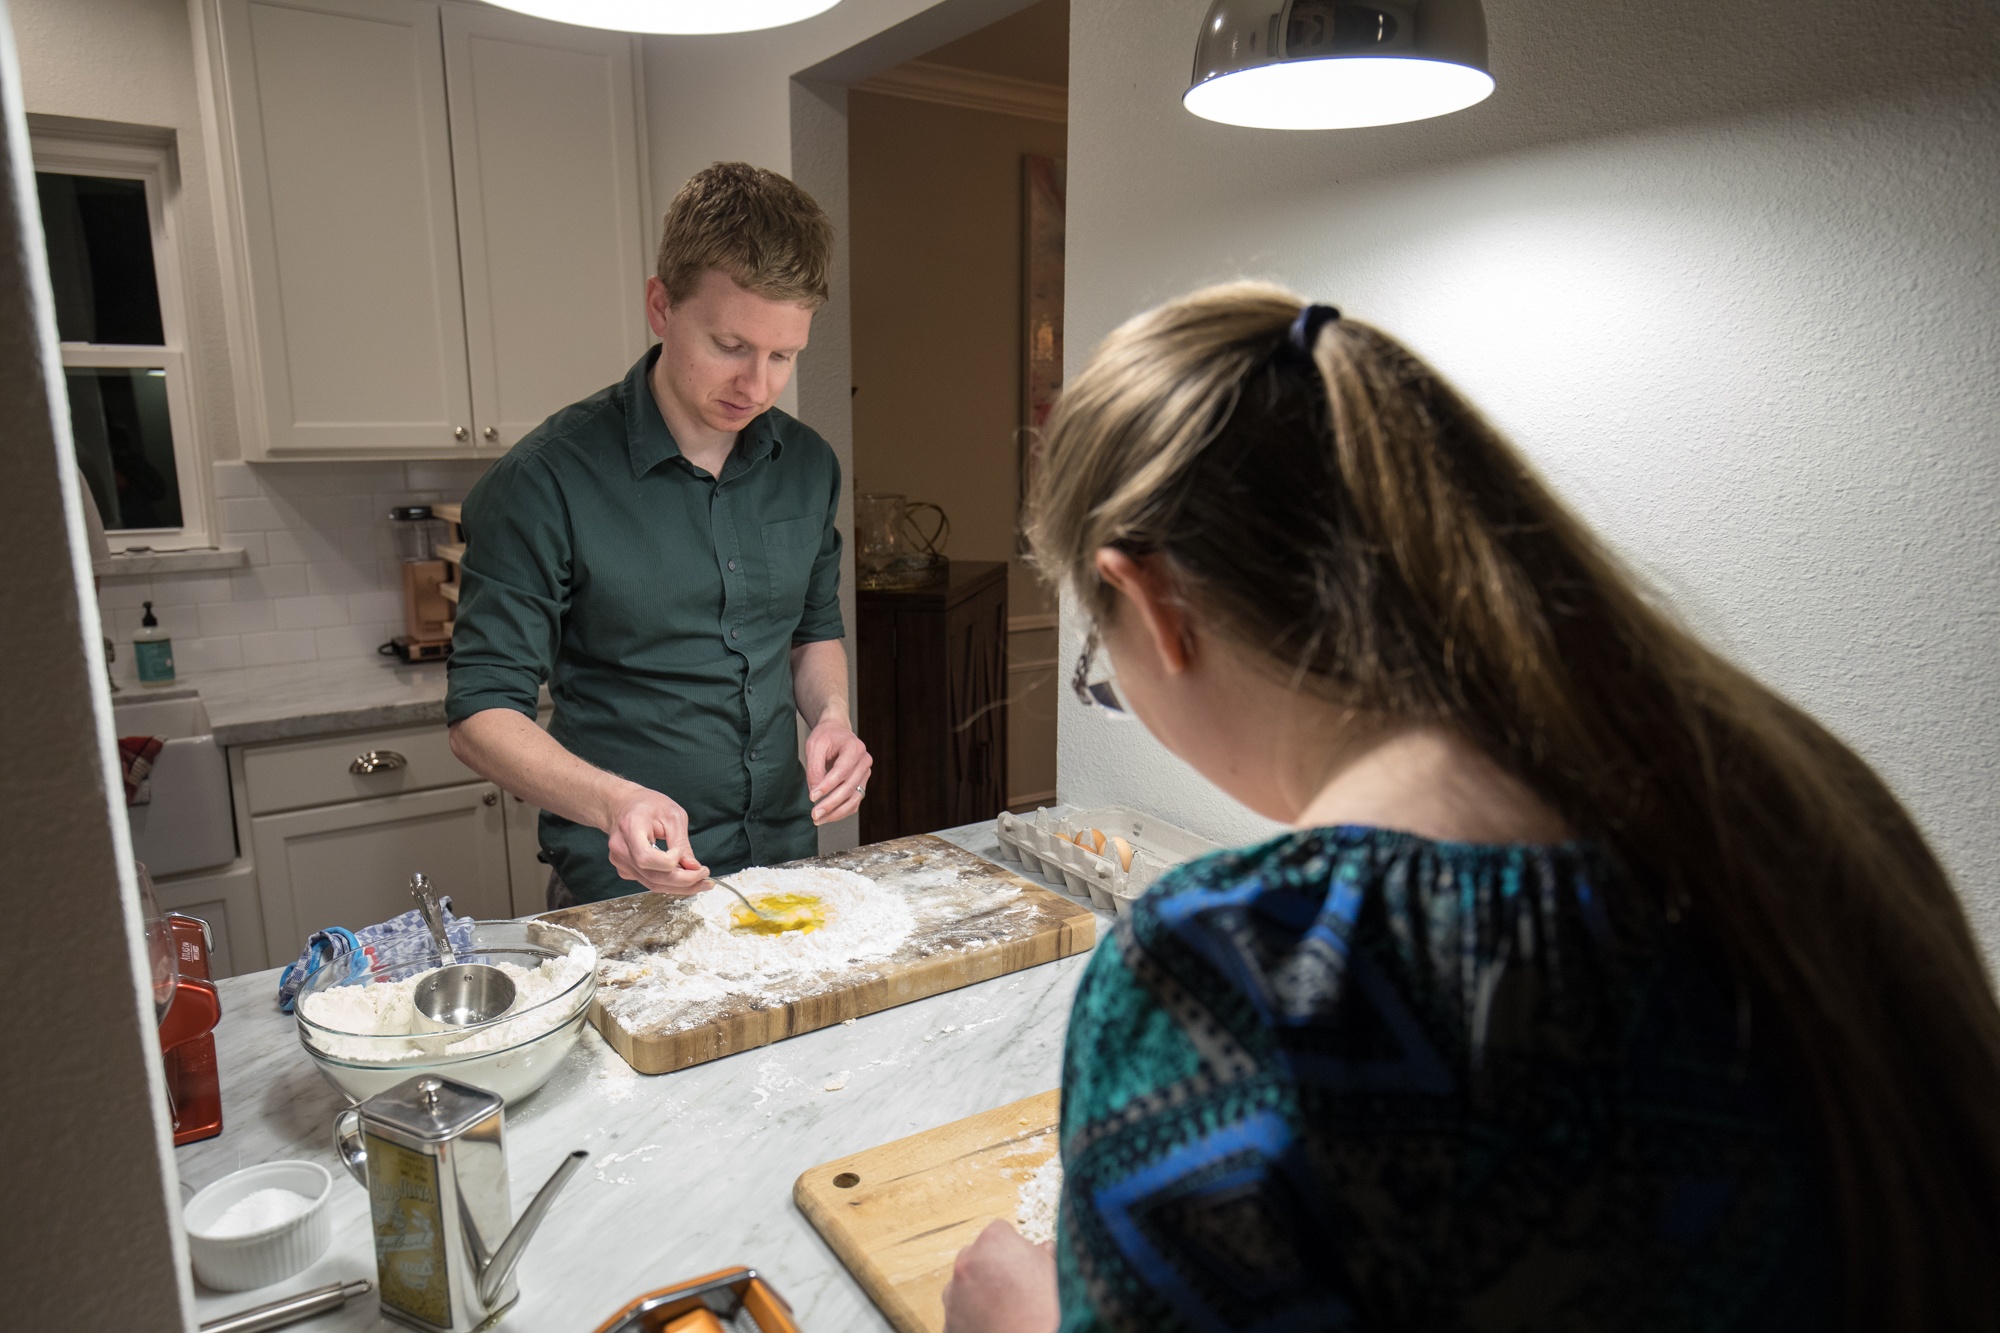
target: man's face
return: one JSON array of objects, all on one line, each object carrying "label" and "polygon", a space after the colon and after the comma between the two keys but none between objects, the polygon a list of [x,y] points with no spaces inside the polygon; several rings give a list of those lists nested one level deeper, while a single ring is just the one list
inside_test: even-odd
[{"label": "man's face", "polygon": [[721,433],[735,433],[773,405],[793,374],[797,356],[807,345],[813,312],[801,305],[766,299],[742,288],[726,274],[712,269],[703,275],[695,290],[678,305],[669,305],[664,284],[656,277],[647,281],[647,305],[650,325],[662,343],[660,363],[666,389],[682,413]]}]

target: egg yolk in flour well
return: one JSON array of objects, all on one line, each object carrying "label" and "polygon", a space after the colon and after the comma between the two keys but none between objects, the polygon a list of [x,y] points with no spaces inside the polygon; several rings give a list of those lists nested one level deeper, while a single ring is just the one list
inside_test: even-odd
[{"label": "egg yolk in flour well", "polygon": [[755,914],[740,902],[732,907],[731,926],[735,932],[763,935],[775,935],[792,932],[810,933],[826,923],[825,907],[817,895],[798,893],[777,893],[751,898],[757,908],[772,918],[768,920]]}]

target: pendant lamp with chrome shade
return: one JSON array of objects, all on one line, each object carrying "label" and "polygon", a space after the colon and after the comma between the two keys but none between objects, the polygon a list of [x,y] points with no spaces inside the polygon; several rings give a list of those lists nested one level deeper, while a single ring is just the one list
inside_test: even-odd
[{"label": "pendant lamp with chrome shade", "polygon": [[1484,100],[1495,86],[1487,66],[1486,24],[1479,0],[1406,0],[1381,3],[1348,3],[1344,0],[1214,0],[1198,37],[1192,81],[1182,100],[1189,111],[1206,119],[1253,128],[1332,129],[1391,124],[1452,113]]},{"label": "pendant lamp with chrome shade", "polygon": [[488,0],[501,7],[545,19],[581,26],[640,33],[681,34],[716,34],[760,30],[799,22],[833,8],[840,0]]}]

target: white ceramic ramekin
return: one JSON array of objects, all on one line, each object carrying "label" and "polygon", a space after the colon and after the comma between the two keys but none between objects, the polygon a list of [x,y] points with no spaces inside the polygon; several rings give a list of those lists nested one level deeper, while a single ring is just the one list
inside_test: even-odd
[{"label": "white ceramic ramekin", "polygon": [[[237,1171],[198,1191],[183,1208],[194,1274],[205,1286],[222,1291],[249,1290],[278,1282],[310,1266],[327,1250],[331,1236],[331,1218],[328,1205],[333,1180],[327,1169],[313,1162],[292,1160],[269,1163]],[[261,1231],[240,1236],[218,1237],[204,1235],[230,1207],[258,1190],[281,1187],[310,1199],[312,1204],[298,1217]]]}]

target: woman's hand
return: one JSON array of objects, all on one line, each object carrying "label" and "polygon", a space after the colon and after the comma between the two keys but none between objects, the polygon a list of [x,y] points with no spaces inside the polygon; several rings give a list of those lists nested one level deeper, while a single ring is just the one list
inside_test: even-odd
[{"label": "woman's hand", "polygon": [[1033,1245],[1005,1221],[994,1221],[957,1257],[952,1276],[944,1291],[945,1333],[1054,1333],[1060,1322],[1055,1262],[1052,1245]]}]

